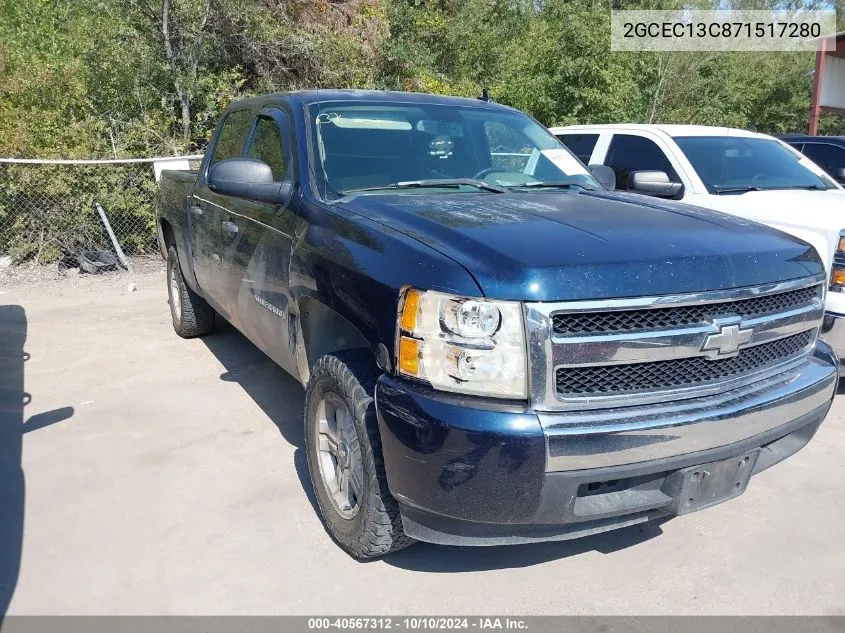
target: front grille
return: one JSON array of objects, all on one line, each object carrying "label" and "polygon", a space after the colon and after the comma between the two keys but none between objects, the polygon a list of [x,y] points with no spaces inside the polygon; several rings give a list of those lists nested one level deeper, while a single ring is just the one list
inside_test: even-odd
[{"label": "front grille", "polygon": [[807,305],[821,295],[821,286],[812,286],[780,293],[738,300],[704,304],[648,309],[569,313],[557,313],[552,316],[554,334],[560,336],[570,336],[645,331],[687,326],[710,322],[715,318],[728,315],[738,315],[746,319],[773,313],[786,311]]},{"label": "front grille", "polygon": [[589,395],[613,395],[659,389],[688,387],[730,378],[782,363],[798,355],[813,341],[814,330],[807,331],[770,342],[741,350],[736,356],[719,360],[709,360],[703,356],[671,360],[618,365],[558,368],[555,375],[557,392],[561,397],[575,397]]}]

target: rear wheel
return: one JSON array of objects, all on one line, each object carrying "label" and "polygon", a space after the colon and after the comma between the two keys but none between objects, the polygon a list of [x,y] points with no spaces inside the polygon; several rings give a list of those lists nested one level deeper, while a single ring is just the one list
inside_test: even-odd
[{"label": "rear wheel", "polygon": [[177,251],[173,245],[168,248],[167,267],[167,276],[168,298],[174,329],[178,335],[184,338],[190,338],[204,335],[213,331],[214,327],[215,311],[204,299],[188,287],[181,272]]},{"label": "rear wheel", "polygon": [[323,356],[313,367],[306,394],[305,413],[305,441],[309,471],[320,512],[327,531],[342,548],[356,558],[363,559],[377,557],[408,546],[415,542],[403,533],[397,501],[388,492],[372,395],[377,374],[367,353],[341,352],[335,355]]}]

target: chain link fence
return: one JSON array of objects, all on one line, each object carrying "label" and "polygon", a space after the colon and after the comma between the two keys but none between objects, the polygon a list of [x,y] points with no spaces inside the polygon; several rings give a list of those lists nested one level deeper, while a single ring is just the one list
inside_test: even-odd
[{"label": "chain link fence", "polygon": [[157,179],[162,169],[197,169],[201,156],[119,160],[42,160],[0,159],[0,265],[7,268],[25,265],[54,266],[60,271],[73,268],[90,274],[131,267],[132,258],[156,253],[155,198]]}]

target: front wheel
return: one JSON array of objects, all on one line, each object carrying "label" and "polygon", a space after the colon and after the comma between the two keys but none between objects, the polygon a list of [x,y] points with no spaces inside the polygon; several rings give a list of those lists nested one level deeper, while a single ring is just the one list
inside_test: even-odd
[{"label": "front wheel", "polygon": [[354,557],[360,559],[377,557],[408,546],[415,542],[403,533],[397,501],[388,492],[372,395],[377,375],[366,353],[341,352],[320,358],[312,370],[305,401],[305,442],[309,471],[320,513],[327,531],[340,546]]}]

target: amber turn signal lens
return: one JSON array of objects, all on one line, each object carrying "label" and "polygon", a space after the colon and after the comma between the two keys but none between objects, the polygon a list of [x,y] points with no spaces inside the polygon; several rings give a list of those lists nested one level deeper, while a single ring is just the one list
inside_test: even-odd
[{"label": "amber turn signal lens", "polygon": [[845,287],[845,268],[834,267],[832,271],[831,278],[831,285],[837,286],[841,286]]},{"label": "amber turn signal lens", "polygon": [[415,329],[417,321],[417,316],[419,311],[420,297],[419,291],[414,290],[410,290],[406,293],[401,318],[401,329],[411,332]]},{"label": "amber turn signal lens", "polygon": [[419,375],[420,341],[407,337],[401,337],[399,349],[399,368],[402,373],[415,376]]}]

